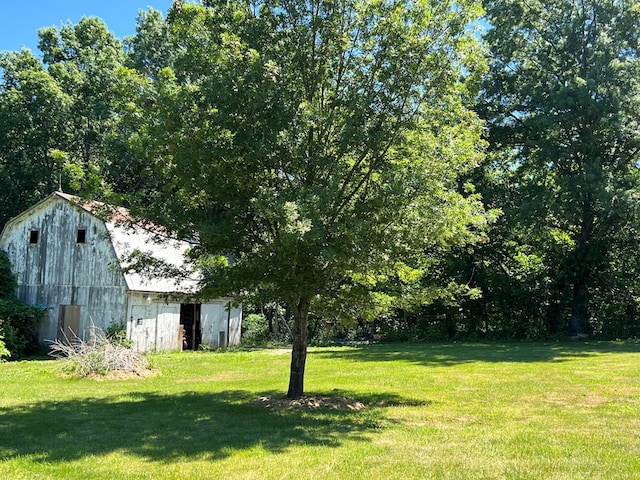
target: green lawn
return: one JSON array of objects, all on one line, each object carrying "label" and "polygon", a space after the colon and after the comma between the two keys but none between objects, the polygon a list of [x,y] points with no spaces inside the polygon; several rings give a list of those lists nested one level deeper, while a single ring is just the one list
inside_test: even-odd
[{"label": "green lawn", "polygon": [[189,353],[156,355],[151,358],[162,374],[145,380],[100,380],[61,378],[55,361],[36,361],[0,364],[0,479],[147,479],[396,479],[640,479],[640,343],[523,344],[381,345],[311,349],[308,359],[306,385],[308,392],[320,395],[343,395],[365,402],[369,407],[359,411],[261,409],[249,404],[256,397],[282,394],[287,387],[289,352],[283,349],[217,353]]}]

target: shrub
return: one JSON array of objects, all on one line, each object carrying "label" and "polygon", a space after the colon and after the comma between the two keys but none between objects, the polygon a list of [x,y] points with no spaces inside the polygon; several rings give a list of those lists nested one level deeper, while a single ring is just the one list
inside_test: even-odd
[{"label": "shrub", "polygon": [[35,327],[37,323],[44,315],[44,311],[40,309],[30,306],[13,298],[0,298],[0,333],[4,338],[5,347],[11,352],[11,358],[16,360],[31,354],[36,350],[35,333]]},{"label": "shrub", "polygon": [[15,289],[17,285],[16,279],[12,271],[11,264],[5,252],[0,251],[0,299],[5,298],[13,298],[15,293]]},{"label": "shrub", "polygon": [[270,333],[268,327],[268,323],[264,315],[260,313],[252,313],[244,316],[242,323],[242,343],[245,345],[260,345],[265,344],[269,341]]},{"label": "shrub", "polygon": [[35,332],[36,323],[43,317],[44,311],[30,306],[16,299],[15,294],[17,284],[8,258],[4,252],[0,251],[0,335],[2,347],[0,351],[0,358],[8,357],[9,353],[2,355],[2,351],[10,352],[11,359],[19,359],[36,351]]},{"label": "shrub", "polygon": [[7,357],[10,357],[10,351],[7,349],[3,340],[3,336],[1,334],[0,337],[0,361]]},{"label": "shrub", "polygon": [[86,341],[76,336],[67,338],[63,341],[57,340],[51,342],[51,350],[48,355],[64,361],[63,372],[83,377],[90,376],[104,376],[112,372],[120,372],[136,374],[141,374],[151,369],[147,357],[118,342],[118,340],[108,336],[102,331],[94,328],[90,340]]},{"label": "shrub", "polygon": [[124,325],[113,322],[106,328],[105,332],[106,338],[113,343],[128,348],[133,348],[133,341],[127,338],[126,328]]}]

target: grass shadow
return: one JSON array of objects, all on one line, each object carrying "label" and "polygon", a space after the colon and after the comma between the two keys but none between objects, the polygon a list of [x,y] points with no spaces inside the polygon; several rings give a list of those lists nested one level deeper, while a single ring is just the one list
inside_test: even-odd
[{"label": "grass shadow", "polygon": [[347,348],[324,348],[311,354],[320,357],[341,358],[358,362],[402,361],[424,365],[451,366],[473,362],[528,362],[559,362],[578,357],[588,357],[603,353],[640,353],[640,343],[632,341],[622,342],[606,342],[528,342],[474,343],[432,343],[372,344]]},{"label": "grass shadow", "polygon": [[[279,409],[273,410],[254,407],[250,403],[255,394],[243,391],[228,391],[219,393],[205,393],[191,392],[175,395],[137,392],[103,398],[88,398],[60,401],[49,401],[0,409],[0,461],[23,456],[32,456],[42,462],[68,462],[89,456],[121,451],[157,462],[171,462],[184,458],[205,458],[211,460],[224,458],[236,452],[258,446],[271,452],[278,453],[299,445],[339,447],[346,439],[368,441],[366,432],[381,428],[381,412],[318,409],[311,411]],[[380,398],[380,405],[403,401],[399,398]]]}]

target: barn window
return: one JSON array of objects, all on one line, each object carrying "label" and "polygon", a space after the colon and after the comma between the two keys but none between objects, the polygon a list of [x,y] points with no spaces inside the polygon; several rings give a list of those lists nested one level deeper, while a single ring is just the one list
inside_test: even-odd
[{"label": "barn window", "polygon": [[78,244],[82,244],[86,243],[86,229],[78,229],[77,232],[77,242]]},{"label": "barn window", "polygon": [[38,244],[39,238],[39,230],[32,230],[30,231],[29,240],[29,244]]}]

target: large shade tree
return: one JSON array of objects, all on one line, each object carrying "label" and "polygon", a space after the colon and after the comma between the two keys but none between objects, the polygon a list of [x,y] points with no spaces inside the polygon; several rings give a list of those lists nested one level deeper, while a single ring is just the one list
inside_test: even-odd
[{"label": "large shade tree", "polygon": [[[204,273],[202,295],[256,292],[286,301],[294,315],[294,335],[288,397],[303,395],[309,312],[321,307],[324,314],[364,320],[407,303],[426,302],[438,294],[435,288],[420,281],[432,258],[452,245],[476,240],[487,218],[479,198],[457,180],[460,174],[474,167],[482,157],[481,124],[465,104],[471,99],[483,63],[470,24],[480,15],[479,5],[472,0],[452,1],[419,0],[414,2],[335,0],[232,0],[195,5],[175,1],[163,28],[152,13],[142,16],[137,40],[131,41],[133,69],[121,71],[124,104],[132,130],[128,138],[140,161],[155,177],[129,199],[133,209],[179,237],[193,239],[192,260]],[[163,66],[158,51],[170,52]]]},{"label": "large shade tree", "polygon": [[529,255],[539,263],[537,278],[543,280],[543,288],[532,285],[532,291],[547,292],[538,302],[547,305],[547,325],[551,333],[558,333],[567,317],[570,334],[583,334],[591,328],[590,302],[595,289],[610,290],[615,286],[611,279],[625,272],[612,272],[619,263],[621,253],[638,250],[627,246],[637,244],[638,164],[640,149],[640,7],[637,1],[619,0],[487,0],[486,5],[489,28],[486,38],[491,54],[490,72],[485,81],[482,110],[489,123],[492,164],[487,165],[488,177],[499,183],[508,178],[509,209],[504,225],[503,246],[511,242],[513,253]]}]

